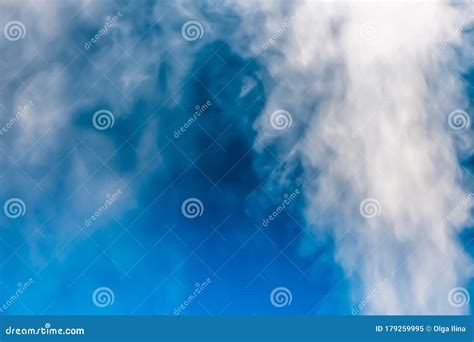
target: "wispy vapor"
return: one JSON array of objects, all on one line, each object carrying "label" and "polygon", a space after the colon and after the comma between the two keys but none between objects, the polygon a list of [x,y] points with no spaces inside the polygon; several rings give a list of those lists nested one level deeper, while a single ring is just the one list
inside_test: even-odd
[{"label": "wispy vapor", "polygon": [[[468,127],[455,131],[448,121],[448,114],[457,109],[469,112],[466,86],[461,74],[469,64],[468,56],[454,53],[461,43],[465,52],[473,49],[462,36],[473,10],[469,4],[453,6],[446,3],[427,3],[423,4],[393,3],[370,4],[318,3],[308,1],[299,3],[291,9],[261,8],[268,16],[267,29],[259,38],[264,42],[288,17],[292,17],[291,26],[268,51],[263,51],[262,58],[268,61],[274,76],[280,79],[257,126],[260,144],[278,144],[282,158],[288,160],[297,159],[303,164],[306,202],[306,217],[318,236],[331,235],[337,243],[336,257],[353,283],[355,304],[372,291],[376,284],[388,279],[389,286],[384,287],[382,293],[364,307],[362,314],[438,314],[465,313],[468,307],[453,307],[448,300],[449,291],[458,286],[465,286],[472,274],[472,261],[467,257],[458,241],[457,232],[473,220],[469,213],[472,203],[462,206],[447,226],[443,224],[446,216],[468,196],[469,184],[472,192],[472,178],[467,185],[457,159],[466,157],[467,147],[472,147],[472,132]],[[294,127],[283,132],[277,131],[270,125],[271,115],[279,107],[291,113]],[[257,42],[253,50],[261,53]]]},{"label": "wispy vapor", "polygon": [[[189,296],[180,279],[177,287],[167,281],[196,276],[195,265],[186,261],[187,252],[198,253],[191,244],[212,243],[207,231],[231,223],[213,221],[219,215],[237,217],[223,244],[202,251],[211,267],[219,271],[234,262],[247,266],[248,258],[264,254],[255,242],[256,254],[235,253],[247,239],[248,217],[265,206],[269,211],[257,213],[262,227],[277,227],[284,212],[296,212],[304,196],[306,207],[302,209],[307,225],[317,238],[335,240],[335,257],[351,283],[352,310],[358,314],[467,313],[466,288],[472,276],[472,263],[459,242],[458,235],[471,222],[473,179],[458,166],[472,149],[472,114],[462,73],[472,67],[473,49],[466,34],[474,26],[472,4],[424,3],[354,4],[304,1],[121,1],[41,1],[2,1],[0,53],[0,151],[3,200],[22,199],[26,213],[17,219],[0,217],[11,250],[3,250],[6,266],[12,265],[11,279],[24,279],[24,267],[41,277],[48,272],[49,282],[34,282],[47,295],[36,297],[43,311],[54,299],[56,311],[89,310],[74,282],[87,272],[83,286],[100,290],[103,280],[117,301],[112,308],[121,313],[165,313],[183,301],[178,295]],[[246,199],[263,180],[257,177],[271,171],[270,183],[280,193],[273,204],[266,199],[245,212]],[[209,220],[179,237],[191,220],[180,209],[190,198],[201,206],[195,219]],[[303,302],[297,291],[274,283],[272,288],[289,290],[292,305]],[[112,272],[106,254],[118,259],[119,272]],[[115,245],[115,233],[126,235],[125,248]],[[234,292],[240,292],[241,281],[227,280]],[[14,260],[17,246],[29,265]],[[137,278],[151,278],[137,289]],[[226,288],[212,297],[225,299]],[[285,165],[275,170],[274,160]],[[251,313],[253,302],[243,309]],[[99,122],[104,113],[109,121]],[[139,277],[127,279],[135,271]],[[61,273],[66,262],[68,273]],[[106,246],[92,242],[90,236]]]}]

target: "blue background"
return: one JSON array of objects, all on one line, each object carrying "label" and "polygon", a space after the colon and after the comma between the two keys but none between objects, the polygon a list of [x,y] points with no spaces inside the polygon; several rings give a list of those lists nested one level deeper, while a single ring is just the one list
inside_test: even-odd
[{"label": "blue background", "polygon": [[[98,10],[85,16],[66,3],[58,4],[71,20],[42,44],[43,48],[25,65],[11,56],[21,52],[22,45],[35,38],[34,32],[4,52],[4,68],[18,70],[17,77],[6,81],[1,89],[7,96],[25,87],[23,83],[55,65],[64,71],[60,85],[44,88],[44,93],[36,94],[30,89],[24,89],[37,107],[54,99],[61,98],[64,124],[55,125],[51,131],[33,130],[34,142],[20,151],[11,146],[14,137],[22,131],[21,122],[1,138],[0,167],[3,199],[18,197],[26,201],[26,216],[13,220],[0,218],[0,285],[2,301],[15,293],[18,283],[33,279],[34,283],[4,314],[172,314],[195,289],[195,284],[210,278],[213,282],[183,311],[182,315],[290,315],[351,314],[351,290],[355,282],[345,275],[333,257],[334,243],[330,238],[316,240],[303,216],[304,196],[300,196],[266,228],[261,223],[282,202],[285,194],[304,189],[299,168],[279,159],[271,146],[255,151],[255,119],[261,114],[272,86],[278,80],[272,79],[265,64],[258,58],[246,58],[235,52],[235,33],[242,23],[258,26],[259,16],[244,18],[215,2],[189,4],[215,29],[201,40],[177,46],[172,41],[181,40],[181,26],[188,19],[169,2],[104,2],[97,4]],[[83,46],[103,25],[105,15],[113,16],[118,10],[124,14],[118,25],[126,25],[129,36],[121,36],[123,31],[112,30],[88,50]],[[87,229],[83,221],[103,204],[106,196],[120,188],[124,194]],[[97,109],[110,109],[115,115],[115,125],[100,132],[90,122]],[[192,220],[182,216],[181,203],[191,197],[200,198],[204,207],[203,215]],[[91,298],[93,291],[100,286],[110,287],[115,295],[114,304],[105,308],[96,307]],[[281,285],[292,292],[292,304],[283,308],[275,308],[269,300],[270,292]],[[211,101],[211,107],[177,140],[172,134],[192,116],[195,106]],[[472,257],[474,232],[471,227],[458,238]],[[474,72],[465,75],[471,102],[474,97]],[[126,88],[119,86],[126,71],[138,77]],[[292,174],[285,183],[278,183],[272,175],[285,172]],[[15,103],[3,103],[5,118],[14,111]],[[463,160],[465,170],[474,171],[474,158]],[[148,16],[152,11],[164,13],[156,23]],[[239,37],[239,44],[246,46],[245,37]],[[308,107],[316,104],[317,100],[309,100]],[[46,143],[51,136],[55,144]]]}]

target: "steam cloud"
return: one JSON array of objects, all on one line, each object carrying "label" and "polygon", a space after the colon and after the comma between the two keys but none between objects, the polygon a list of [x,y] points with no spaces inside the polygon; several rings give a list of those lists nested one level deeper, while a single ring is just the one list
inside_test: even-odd
[{"label": "steam cloud", "polygon": [[[352,281],[354,306],[376,288],[379,293],[362,309],[364,314],[465,314],[469,308],[450,305],[448,295],[452,289],[466,285],[472,274],[472,261],[463,251],[457,237],[462,228],[472,222],[470,189],[458,161],[472,148],[472,129],[453,130],[448,123],[449,113],[459,110],[469,111],[464,80],[460,76],[472,60],[472,49],[462,33],[474,23],[472,4],[451,5],[445,2],[360,4],[262,1],[217,1],[220,12],[235,11],[244,21],[231,39],[233,48],[245,57],[257,56],[269,69],[272,77],[279,80],[271,89],[264,113],[256,120],[257,146],[272,145],[278,148],[281,159],[303,167],[306,203],[305,215],[315,234],[322,239],[329,236],[336,241],[336,258]],[[26,37],[15,45],[4,39],[0,45],[3,61],[11,67],[1,75],[2,84],[9,83],[1,97],[5,107],[1,118],[8,120],[16,107],[34,100],[35,108],[24,115],[21,135],[8,134],[0,145],[16,156],[30,146],[34,152],[41,147],[30,145],[46,131],[41,143],[48,149],[64,154],[60,133],[76,124],[66,113],[94,112],[99,101],[107,101],[118,122],[126,119],[131,106],[127,101],[118,102],[116,92],[99,84],[86,100],[76,101],[76,95],[98,82],[95,68],[102,69],[122,55],[122,49],[101,40],[107,52],[95,58],[94,66],[80,67],[74,73],[55,56],[63,54],[72,60],[82,42],[91,39],[90,33],[73,42],[63,31],[62,13],[76,13],[79,24],[90,27],[92,36],[103,23],[103,17],[117,12],[93,2],[41,4],[26,0],[23,5],[13,2],[4,3],[0,17],[5,24],[14,15],[26,25]],[[156,104],[186,76],[187,69],[171,65],[175,73],[158,88],[142,70],[149,70],[173,48],[173,53],[180,58],[179,65],[190,65],[190,45],[179,33],[182,20],[162,22],[162,32],[179,32],[170,39],[149,37],[143,44],[135,44],[143,34],[128,22],[125,10],[123,21],[108,33],[135,57],[144,69],[133,68],[133,63],[117,65],[120,72],[109,75],[122,93],[130,94],[140,85],[141,96],[153,98]],[[156,120],[144,117],[139,119],[146,124],[143,136],[138,142],[139,155],[134,170],[140,170],[156,152]],[[75,160],[67,171],[73,190],[92,171],[82,161],[89,152],[74,151]],[[104,155],[110,155],[122,142],[105,140],[90,128],[85,143],[104,148]],[[160,4],[136,14],[138,22],[148,23],[159,19],[169,8]],[[290,114],[284,130],[271,126],[271,115],[277,111]],[[187,18],[198,17],[204,24],[206,17],[197,16],[195,7],[178,2],[176,8]],[[375,200],[375,214],[361,215],[360,206],[366,199]],[[23,178],[6,183],[4,192],[27,188]],[[246,26],[245,19],[257,14],[257,8],[263,15],[264,24]],[[96,188],[116,189],[121,186],[105,179],[96,179]],[[25,165],[38,168],[46,162],[33,154]],[[204,25],[206,37],[220,38],[211,25]],[[80,218],[87,214],[79,204],[70,208]],[[32,58],[39,49],[47,62]],[[58,186],[48,180],[41,184],[47,189]],[[24,87],[14,81],[16,76],[27,80]],[[43,49],[54,38],[54,48]],[[29,78],[31,70],[44,70]],[[131,190],[131,199],[120,203],[135,203]],[[47,200],[36,198],[36,202],[46,204]],[[243,37],[251,42],[242,45]],[[95,21],[87,13],[96,14]],[[379,289],[381,281],[388,285]]]},{"label": "steam cloud", "polygon": [[[282,78],[268,101],[266,112],[257,124],[260,144],[278,144],[283,160],[299,160],[304,168],[307,200],[306,217],[318,236],[332,235],[336,242],[336,257],[354,284],[353,299],[355,306],[387,277],[389,284],[362,311],[366,314],[442,314],[465,313],[469,306],[455,307],[449,305],[448,294],[451,289],[466,284],[472,273],[472,261],[465,255],[456,235],[472,219],[469,214],[472,203],[467,200],[466,184],[457,157],[464,158],[472,140],[470,129],[456,132],[448,126],[448,114],[456,109],[467,110],[466,85],[460,76],[472,55],[472,47],[462,40],[464,29],[472,24],[472,5],[466,4],[455,7],[445,3],[410,4],[406,3],[353,4],[333,3],[317,3],[306,1],[291,8],[263,8],[268,18],[264,40],[273,35],[278,38],[270,49],[261,54],[272,65],[281,65],[273,70],[273,76]],[[274,108],[286,108],[300,124],[300,129],[287,130],[284,135],[276,133],[268,123]],[[380,212],[362,216],[359,207],[368,198],[378,202]],[[446,226],[446,216],[455,208],[459,208]],[[293,18],[290,25],[282,25],[288,17]],[[296,143],[293,148],[287,149],[289,140]],[[253,51],[262,51],[257,42]],[[284,29],[288,33],[274,35]],[[463,56],[457,48],[462,44]]]}]

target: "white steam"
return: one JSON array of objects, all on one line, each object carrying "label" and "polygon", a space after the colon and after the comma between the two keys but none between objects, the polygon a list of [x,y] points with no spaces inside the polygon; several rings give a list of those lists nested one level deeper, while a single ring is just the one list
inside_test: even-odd
[{"label": "white steam", "polygon": [[[283,160],[301,161],[304,168],[308,220],[318,236],[330,235],[336,242],[336,258],[354,284],[354,307],[376,289],[376,293],[358,312],[372,314],[448,314],[467,313],[468,306],[451,305],[449,295],[454,288],[465,287],[472,274],[472,262],[463,251],[457,239],[458,232],[472,219],[469,215],[472,196],[468,196],[458,161],[472,148],[472,128],[452,129],[448,122],[449,113],[458,110],[469,112],[464,81],[459,73],[472,62],[473,50],[462,38],[462,32],[474,24],[472,4],[451,6],[448,2],[355,4],[255,0],[251,1],[228,1],[229,8],[237,9],[242,18],[241,28],[232,34],[232,47],[243,55],[257,54],[268,65],[275,80],[265,112],[257,122],[259,144],[278,144]],[[108,34],[120,47],[103,38],[91,50],[83,51],[94,62],[72,69],[85,40],[92,38],[73,35],[68,20],[73,17],[96,33],[104,24],[105,18],[117,12],[100,2],[40,3],[31,1],[2,3],[0,17],[3,25],[12,20],[20,20],[26,26],[26,37],[14,42],[4,38],[0,41],[3,93],[0,97],[4,111],[1,124],[9,120],[16,106],[33,101],[34,106],[15,127],[23,129],[5,134],[0,147],[17,159],[27,147],[32,149],[26,167],[36,169],[51,162],[44,154],[43,148],[63,156],[68,148],[60,139],[74,128],[73,114],[85,106],[92,113],[102,108],[99,103],[109,103],[118,125],[133,112],[130,103],[117,101],[117,92],[134,97],[135,91],[141,96],[160,97],[174,89],[184,80],[193,56],[204,39],[191,43],[181,37],[181,25],[192,17],[204,24],[204,37],[210,41],[218,36],[205,16],[197,16],[194,2],[179,2],[174,11],[158,1],[153,13],[123,10],[123,18]],[[75,186],[67,190],[68,195],[95,170],[86,161],[90,150],[98,146],[109,156],[119,145],[89,125],[82,132],[89,149],[78,149],[67,176]],[[146,114],[142,121],[149,122],[141,140],[135,174],[145,168],[150,160],[155,162],[156,132],[160,123]],[[170,64],[174,74],[158,89],[153,88],[149,75],[170,52],[180,60]],[[48,191],[31,193],[29,203],[48,203],[47,192],[63,185],[53,177],[46,177],[41,185]],[[161,34],[139,44],[144,34],[132,25],[133,20],[147,24],[159,22]],[[28,193],[31,187],[18,172],[4,184],[5,191]],[[76,227],[68,221],[70,212],[77,212],[83,217],[89,196],[83,191],[59,227]],[[111,61],[117,67],[107,74],[116,87],[93,86],[102,72],[108,71]],[[274,112],[288,114],[282,126],[270,124]],[[91,189],[105,189],[104,183],[111,181],[97,176]],[[129,62],[122,49],[127,50],[136,63]],[[184,92],[179,89],[174,97],[180,99]],[[217,1],[223,17],[228,13]],[[259,25],[246,24],[255,17]],[[123,184],[114,184],[106,188],[117,189]],[[84,93],[84,102],[75,97]],[[360,205],[370,202],[371,208]],[[150,173],[158,167],[153,163]]]},{"label": "white steam", "polygon": [[[458,286],[465,286],[472,274],[472,262],[465,254],[457,239],[458,231],[467,223],[472,202],[465,200],[468,195],[462,182],[457,153],[464,157],[466,144],[473,146],[468,128],[457,132],[448,127],[448,114],[456,109],[467,110],[466,86],[460,75],[461,67],[470,61],[465,58],[454,58],[453,46],[461,43],[463,29],[472,23],[472,8],[468,5],[453,7],[446,3],[403,3],[353,4],[300,2],[293,10],[263,8],[268,18],[265,40],[271,52],[265,51],[257,43],[254,47],[273,67],[273,75],[281,78],[269,99],[266,112],[257,124],[261,144],[275,143],[281,145],[282,157],[298,156],[302,161],[305,172],[305,186],[313,190],[306,192],[308,220],[319,236],[330,234],[336,241],[336,257],[354,284],[354,307],[371,293],[378,283],[388,280],[388,285],[366,302],[361,312],[368,314],[447,314],[466,313],[469,306],[455,307],[449,304],[448,295],[450,290]],[[283,134],[274,130],[269,123],[271,113],[278,108],[289,110],[301,127],[286,130]],[[358,207],[368,198],[378,201],[379,213],[362,216]],[[472,56],[472,46],[463,45],[464,54]],[[299,141],[290,149],[281,141]],[[282,29],[282,24],[289,16],[293,20]],[[268,37],[275,37],[268,45]],[[448,215],[456,208],[456,215]]]}]

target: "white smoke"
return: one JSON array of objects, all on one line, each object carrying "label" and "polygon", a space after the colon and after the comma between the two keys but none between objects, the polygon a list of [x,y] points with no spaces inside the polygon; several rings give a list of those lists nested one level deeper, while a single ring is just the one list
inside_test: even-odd
[{"label": "white smoke", "polygon": [[[465,255],[456,235],[468,220],[471,203],[463,205],[447,223],[446,216],[467,197],[462,182],[457,153],[465,158],[467,147],[473,143],[468,129],[456,132],[448,127],[448,113],[458,109],[467,110],[466,86],[460,75],[469,60],[461,54],[455,60],[453,51],[462,41],[462,32],[472,21],[472,4],[452,6],[445,2],[411,3],[317,3],[308,1],[299,3],[292,9],[262,7],[268,18],[265,33],[258,39],[268,42],[268,37],[277,37],[270,45],[270,52],[262,51],[260,42],[254,43],[253,50],[268,62],[275,77],[280,78],[257,125],[260,144],[280,144],[282,159],[300,158],[304,166],[307,204],[306,216],[318,236],[329,234],[336,240],[336,258],[354,282],[354,306],[369,294],[376,284],[388,279],[389,285],[361,311],[367,314],[442,314],[465,313],[469,306],[454,307],[449,304],[448,292],[458,286],[465,286],[472,273],[472,261]],[[300,125],[300,129],[289,129],[282,133],[274,130],[269,123],[271,113],[279,108],[289,111]],[[359,206],[367,197],[376,200],[380,210],[374,215],[360,215]],[[461,48],[465,56],[472,56],[472,46],[465,45]],[[281,26],[289,17],[293,18],[282,35]],[[291,149],[281,142],[298,141]],[[343,238],[348,231],[355,239]],[[241,11],[253,11],[254,4]],[[362,292],[358,293],[356,284],[361,284]]]},{"label": "white smoke", "polygon": [[[281,159],[301,161],[304,167],[307,204],[306,215],[317,236],[331,235],[337,243],[336,257],[354,283],[354,306],[376,288],[378,294],[363,307],[362,313],[425,314],[467,313],[467,306],[450,306],[449,295],[453,289],[465,286],[472,273],[472,264],[457,241],[457,233],[472,219],[469,215],[470,205],[457,161],[472,147],[472,130],[451,130],[447,121],[450,113],[456,110],[468,111],[463,80],[459,74],[472,60],[472,49],[462,38],[462,32],[473,24],[472,4],[452,6],[446,2],[361,4],[262,1],[228,2],[229,8],[238,8],[244,21],[257,15],[258,26],[249,25],[234,33],[233,47],[243,55],[259,54],[279,81],[272,89],[265,112],[256,124],[259,144],[276,144],[281,147]],[[80,19],[96,28],[101,28],[106,17],[117,13],[101,3],[84,1],[59,4],[30,2],[2,2],[1,20],[3,25],[11,20],[21,20],[26,26],[26,38],[15,43],[4,39],[0,42],[2,61],[10,67],[2,69],[1,84],[8,84],[17,77],[26,81],[19,89],[11,89],[0,98],[8,106],[5,121],[15,107],[34,99],[35,106],[20,123],[26,132],[6,136],[13,141],[11,151],[19,154],[34,142],[28,131],[45,132],[50,126],[55,129],[40,141],[44,147],[60,147],[61,128],[72,125],[69,113],[100,99],[110,99],[117,122],[131,111],[127,104],[117,103],[115,89],[104,89],[86,103],[71,101],[75,94],[68,85],[96,83],[95,68],[71,75],[66,65],[55,62],[56,48],[46,48],[50,39],[62,39],[64,51],[72,61],[78,49],[90,36],[73,39],[62,30],[68,27],[64,13],[77,13]],[[144,70],[149,70],[171,50],[179,58],[179,65],[191,63],[191,53],[199,47],[181,39],[181,25],[190,18],[196,18],[193,7],[179,1],[178,11],[184,16],[161,23],[165,34],[142,45],[135,44],[143,34],[128,25],[126,10],[120,24],[108,33],[137,60]],[[128,93],[146,79],[132,63],[125,63],[111,77],[121,92]],[[140,143],[139,170],[154,155],[157,121],[152,119]],[[108,53],[93,59],[98,68],[103,69],[122,56],[122,48],[105,46]],[[84,161],[86,157],[78,152],[72,179],[78,184],[92,172]],[[281,130],[271,126],[271,115],[277,111],[289,113],[292,124]],[[90,129],[90,139],[111,153],[116,147],[105,137]],[[361,215],[358,207],[368,198],[376,200],[376,214]],[[166,88],[175,89],[189,70],[176,68],[176,76],[170,79]],[[167,10],[157,5],[150,22],[159,21]],[[27,165],[32,167],[49,161],[31,157]],[[4,185],[9,189],[21,188],[21,178]],[[206,39],[216,37],[209,24],[204,26]],[[97,179],[95,188],[104,187],[104,179]],[[25,65],[42,72],[31,75]],[[42,63],[35,53],[39,51],[48,63]],[[363,285],[361,293],[356,292],[359,282]],[[348,231],[355,239],[345,239]],[[204,24],[206,17],[197,17]],[[378,289],[381,282],[388,285]]]}]

